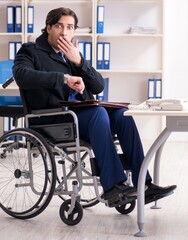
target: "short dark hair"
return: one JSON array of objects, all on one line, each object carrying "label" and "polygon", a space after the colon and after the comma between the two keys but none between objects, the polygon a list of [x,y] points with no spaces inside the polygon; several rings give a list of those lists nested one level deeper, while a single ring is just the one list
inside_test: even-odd
[{"label": "short dark hair", "polygon": [[50,11],[47,15],[45,23],[46,25],[44,29],[42,29],[42,32],[47,32],[47,25],[50,25],[51,26],[57,23],[62,16],[71,16],[73,17],[75,21],[74,25],[75,29],[78,28],[78,18],[74,11],[68,8],[61,7],[61,8],[54,9]]}]

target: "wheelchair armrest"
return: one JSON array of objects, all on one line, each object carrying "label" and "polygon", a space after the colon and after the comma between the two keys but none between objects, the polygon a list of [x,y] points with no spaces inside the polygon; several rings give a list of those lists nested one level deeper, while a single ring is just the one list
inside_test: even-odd
[{"label": "wheelchair armrest", "polygon": [[47,109],[33,110],[32,109],[31,114],[36,114],[51,113],[55,113],[65,111],[69,110],[68,109],[68,107],[60,107],[62,108],[57,108]]}]

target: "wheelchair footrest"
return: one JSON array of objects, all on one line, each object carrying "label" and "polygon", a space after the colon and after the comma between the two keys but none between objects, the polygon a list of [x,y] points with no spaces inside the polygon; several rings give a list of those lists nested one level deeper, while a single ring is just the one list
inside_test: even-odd
[{"label": "wheelchair footrest", "polygon": [[109,207],[116,207],[124,205],[126,205],[126,204],[136,200],[138,198],[135,196],[127,196],[121,193],[110,199],[108,201],[106,205]]}]

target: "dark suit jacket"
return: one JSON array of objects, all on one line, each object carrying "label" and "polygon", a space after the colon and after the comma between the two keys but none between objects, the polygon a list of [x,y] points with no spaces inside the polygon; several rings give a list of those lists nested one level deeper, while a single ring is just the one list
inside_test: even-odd
[{"label": "dark suit jacket", "polygon": [[78,67],[70,61],[64,62],[62,58],[58,55],[48,43],[46,34],[44,33],[37,38],[35,43],[29,43],[23,44],[16,56],[15,61],[13,68],[13,75],[19,87],[23,91],[30,109],[34,110],[37,109],[41,109],[54,108],[58,107],[59,100],[67,100],[70,93],[70,89],[64,82],[64,74],[69,74],[73,76],[78,76],[82,77],[86,88],[83,94],[78,94],[78,100],[83,100],[94,99],[93,94],[98,94],[103,91],[104,87],[104,80],[100,74],[82,57],[82,64]]}]

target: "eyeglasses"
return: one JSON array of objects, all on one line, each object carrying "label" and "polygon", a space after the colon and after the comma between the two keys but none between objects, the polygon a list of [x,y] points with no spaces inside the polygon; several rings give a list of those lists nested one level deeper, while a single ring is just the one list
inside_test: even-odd
[{"label": "eyeglasses", "polygon": [[53,25],[56,29],[61,30],[68,29],[66,30],[73,31],[74,29],[74,25],[73,24],[69,24],[66,26],[65,26],[61,23],[57,22],[57,23]]}]

